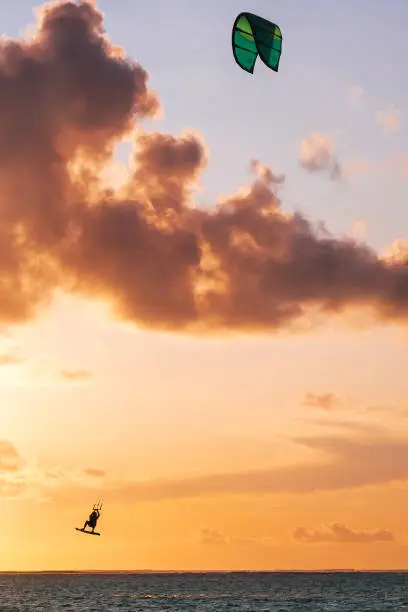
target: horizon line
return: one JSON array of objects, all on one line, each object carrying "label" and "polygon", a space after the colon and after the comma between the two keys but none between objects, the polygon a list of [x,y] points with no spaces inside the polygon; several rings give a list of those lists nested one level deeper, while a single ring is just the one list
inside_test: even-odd
[{"label": "horizon line", "polygon": [[226,569],[208,570],[201,569],[191,570],[169,570],[165,569],[161,570],[140,569],[128,570],[77,570],[73,569],[69,570],[0,570],[0,575],[9,574],[79,574],[213,574],[217,574],[268,573],[272,574],[283,573],[404,573],[408,572],[408,568],[392,569],[380,569],[330,568],[322,569],[266,569],[260,570],[238,569],[230,570]]}]

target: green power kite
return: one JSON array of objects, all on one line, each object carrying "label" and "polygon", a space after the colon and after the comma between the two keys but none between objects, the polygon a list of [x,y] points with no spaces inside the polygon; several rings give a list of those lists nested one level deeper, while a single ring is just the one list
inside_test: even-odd
[{"label": "green power kite", "polygon": [[243,12],[238,15],[234,23],[232,34],[232,48],[235,61],[242,69],[252,74],[254,70],[255,63],[258,55],[266,66],[276,72],[278,72],[279,65],[282,48],[282,34],[280,28],[275,24],[251,13]]}]

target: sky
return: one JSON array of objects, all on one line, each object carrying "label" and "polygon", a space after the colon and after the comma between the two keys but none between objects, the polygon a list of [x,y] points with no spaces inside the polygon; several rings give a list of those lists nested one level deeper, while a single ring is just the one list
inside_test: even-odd
[{"label": "sky", "polygon": [[[366,0],[328,4],[325,0],[253,2],[100,0],[95,3],[51,3],[42,12],[28,0],[0,8],[4,40],[0,48],[0,509],[1,571],[64,570],[151,570],[399,569],[408,567],[408,535],[403,512],[408,498],[408,384],[404,367],[408,354],[408,161],[406,115],[408,88],[401,74],[408,46],[403,26],[408,16],[406,0]],[[278,74],[257,61],[252,76],[235,65],[231,48],[231,29],[238,12],[247,10],[279,24],[283,34],[283,50]],[[99,538],[87,538],[73,529],[82,526],[94,503],[103,498]]]}]

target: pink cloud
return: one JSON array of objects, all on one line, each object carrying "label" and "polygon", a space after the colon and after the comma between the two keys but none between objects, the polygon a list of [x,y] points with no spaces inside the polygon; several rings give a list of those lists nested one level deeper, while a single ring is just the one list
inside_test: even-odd
[{"label": "pink cloud", "polygon": [[335,180],[340,178],[342,173],[340,164],[334,152],[333,138],[329,134],[323,133],[313,133],[308,137],[301,140],[299,147],[299,163],[308,173],[328,173],[331,179]]},{"label": "pink cloud", "polygon": [[381,110],[376,113],[376,122],[380,125],[384,127],[387,132],[393,132],[397,131],[400,127],[401,123],[400,116],[400,112],[392,106],[385,110]]}]

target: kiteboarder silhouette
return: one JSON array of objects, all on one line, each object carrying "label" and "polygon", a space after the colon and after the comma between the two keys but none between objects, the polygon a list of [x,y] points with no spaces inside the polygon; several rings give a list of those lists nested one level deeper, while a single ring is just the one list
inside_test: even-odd
[{"label": "kiteboarder silhouette", "polygon": [[[93,506],[92,511],[87,521],[85,521],[83,528],[74,528],[78,531],[80,531],[83,533],[100,536],[100,533],[94,531],[97,524],[97,522],[100,517],[101,512],[102,508],[102,502],[99,502]],[[92,530],[86,530],[87,526]]]}]

